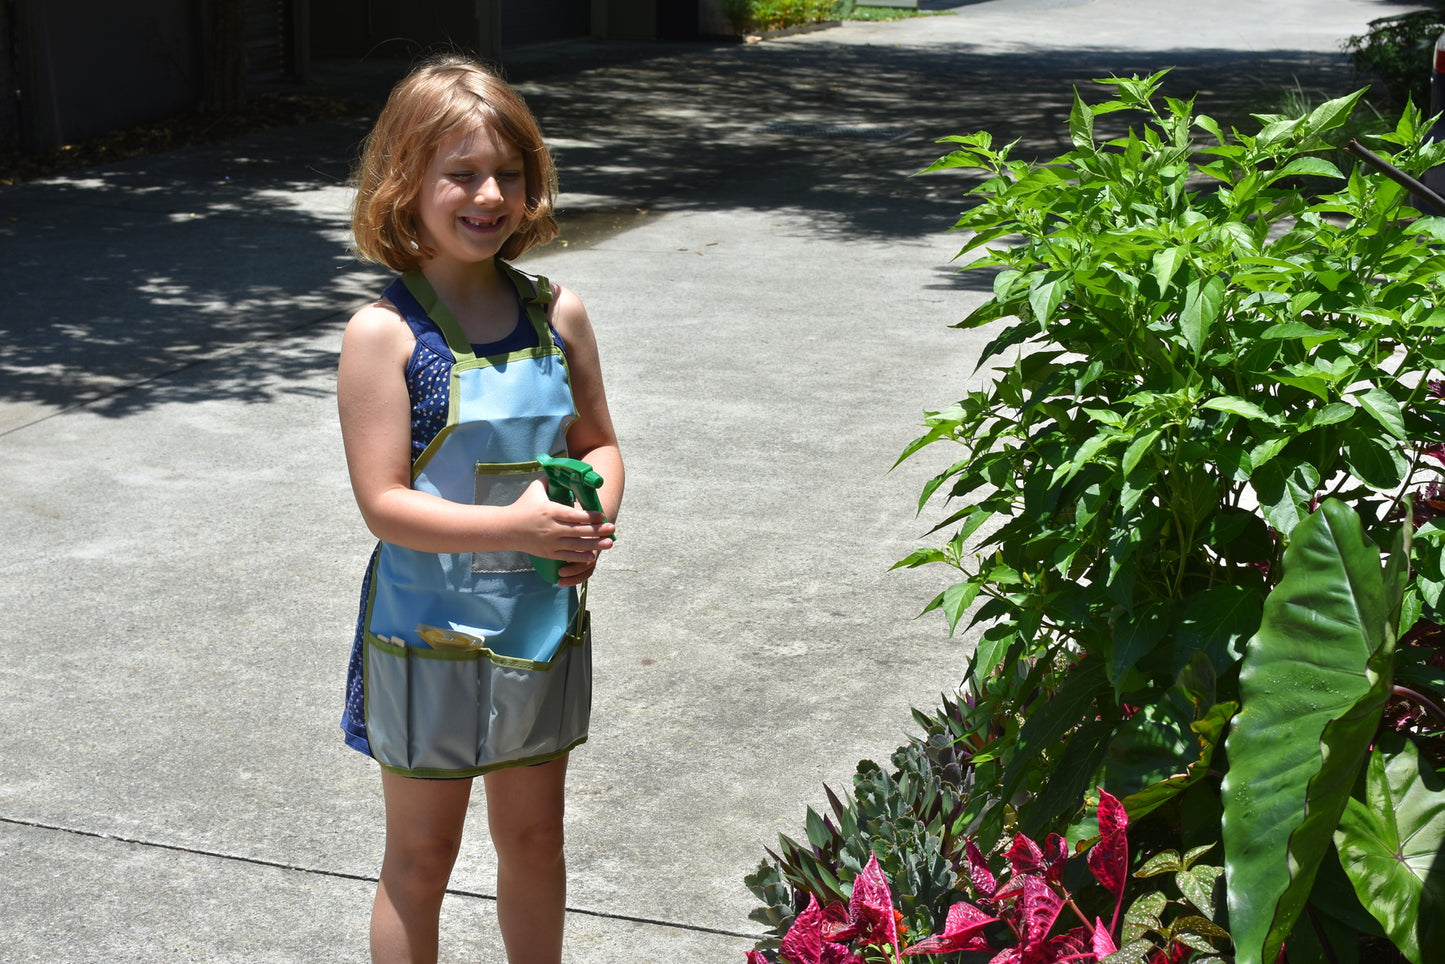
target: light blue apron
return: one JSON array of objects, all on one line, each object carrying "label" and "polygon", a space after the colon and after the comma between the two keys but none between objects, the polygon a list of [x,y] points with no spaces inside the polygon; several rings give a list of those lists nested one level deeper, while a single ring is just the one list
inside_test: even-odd
[{"label": "light blue apron", "polygon": [[[363,632],[366,731],[373,757],[388,771],[411,777],[454,778],[557,758],[586,739],[590,714],[591,648],[587,612],[576,592],[545,582],[524,552],[426,553],[381,542],[373,564]],[[566,429],[576,417],[564,354],[552,339],[545,312],[553,294],[545,278],[533,283],[518,271],[498,262],[515,284],[529,320],[538,332],[539,347],[477,359],[460,327],[420,272],[406,273],[400,281],[442,331],[453,354],[447,424],[413,463],[413,488],[462,504],[512,504],[533,480],[544,478],[536,454],[566,455]]]}]

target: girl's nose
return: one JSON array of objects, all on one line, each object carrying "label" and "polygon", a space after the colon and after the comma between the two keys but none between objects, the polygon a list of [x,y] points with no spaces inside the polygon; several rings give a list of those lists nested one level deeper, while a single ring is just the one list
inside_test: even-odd
[{"label": "girl's nose", "polygon": [[477,195],[478,200],[484,202],[496,202],[502,200],[502,192],[499,183],[495,177],[487,177],[481,183],[478,188]]}]

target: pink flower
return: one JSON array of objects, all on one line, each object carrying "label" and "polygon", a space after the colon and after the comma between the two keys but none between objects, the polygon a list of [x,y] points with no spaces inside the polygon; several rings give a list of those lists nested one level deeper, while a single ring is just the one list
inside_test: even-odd
[{"label": "pink flower", "polygon": [[867,945],[898,947],[897,920],[888,883],[875,854],[858,877],[854,881],[849,910],[849,919],[857,929],[858,937]]},{"label": "pink flower", "polygon": [[[851,954],[846,945],[829,940],[823,934],[828,921],[815,896],[810,895],[808,907],[797,916],[781,943],[780,953],[789,964],[862,964],[861,959]],[[750,956],[748,964],[758,964]]]},{"label": "pink flower", "polygon": [[1101,788],[1097,815],[1101,836],[1099,842],[1089,851],[1087,863],[1097,880],[1116,898],[1121,898],[1128,873],[1128,843],[1127,839],[1128,815],[1120,801]]},{"label": "pink flower", "polygon": [[998,920],[966,902],[953,904],[948,913],[943,933],[923,940],[902,951],[903,955],[928,954],[944,954],[962,951],[986,951],[991,949],[980,932],[985,926]]}]

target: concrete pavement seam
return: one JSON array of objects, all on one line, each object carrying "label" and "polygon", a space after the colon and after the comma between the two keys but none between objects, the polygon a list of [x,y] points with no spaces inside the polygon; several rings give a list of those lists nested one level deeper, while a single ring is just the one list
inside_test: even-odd
[{"label": "concrete pavement seam", "polygon": [[[158,850],[163,850],[282,870],[374,884],[378,881],[376,876],[283,863],[267,859],[122,836],[103,832],[67,827],[0,815],[0,823],[28,828],[116,842]],[[762,935],[684,923],[568,906],[565,913],[578,915],[757,941]],[[496,895],[457,888],[448,888],[446,895],[496,902]]]}]

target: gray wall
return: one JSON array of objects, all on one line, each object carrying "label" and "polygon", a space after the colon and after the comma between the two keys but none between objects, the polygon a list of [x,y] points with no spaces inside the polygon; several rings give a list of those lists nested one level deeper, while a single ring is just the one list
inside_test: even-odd
[{"label": "gray wall", "polygon": [[319,57],[397,57],[410,59],[426,49],[448,45],[477,52],[480,34],[477,0],[317,0],[311,0],[312,53]]},{"label": "gray wall", "polygon": [[199,95],[198,26],[191,3],[186,0],[127,0],[126,4],[91,0],[15,0],[12,8],[16,48],[23,53],[13,65],[19,94],[19,140],[27,149],[41,150],[124,126],[140,123],[195,105]]},{"label": "gray wall", "polygon": [[[501,47],[588,36],[591,31],[591,0],[437,0],[311,0],[312,52],[319,57],[389,56],[410,59],[426,49],[453,46],[488,56]],[[490,36],[499,25],[499,37]],[[621,0],[624,5],[638,0]]]},{"label": "gray wall", "polygon": [[504,0],[501,9],[501,43],[506,46],[588,36],[591,31],[591,0],[525,0],[521,2]]}]

